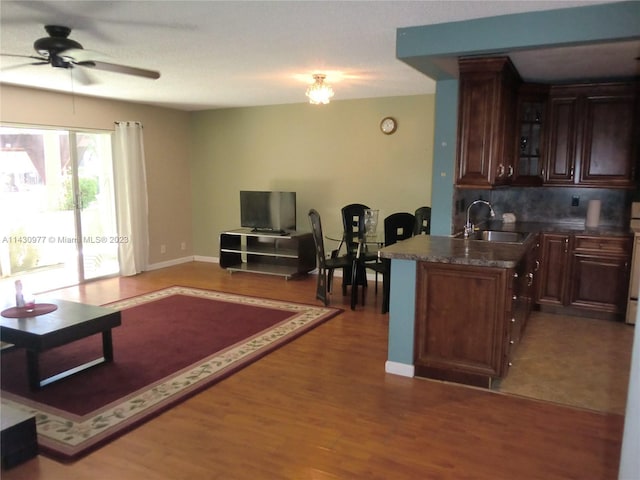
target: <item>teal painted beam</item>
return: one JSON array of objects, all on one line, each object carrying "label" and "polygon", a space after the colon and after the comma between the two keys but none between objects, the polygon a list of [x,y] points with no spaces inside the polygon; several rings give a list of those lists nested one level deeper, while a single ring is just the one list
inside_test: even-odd
[{"label": "teal painted beam", "polygon": [[508,51],[618,41],[640,38],[640,1],[627,1],[582,7],[523,13],[431,25],[402,28],[397,30],[396,57],[436,80],[455,78],[456,74],[446,57],[499,53]]},{"label": "teal painted beam", "polygon": [[389,321],[388,354],[388,361],[405,365],[414,365],[414,329],[415,307],[416,262],[408,260],[392,259],[391,264],[391,287]]},{"label": "teal painted beam", "polygon": [[457,139],[457,128],[458,80],[441,80],[436,82],[436,90],[434,142],[432,185],[432,202],[431,235],[443,235],[447,236],[451,234],[452,205],[454,192]]}]

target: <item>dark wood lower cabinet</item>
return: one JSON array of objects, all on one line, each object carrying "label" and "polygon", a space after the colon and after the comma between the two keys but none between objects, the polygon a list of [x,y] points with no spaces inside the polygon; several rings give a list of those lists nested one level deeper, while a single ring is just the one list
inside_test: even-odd
[{"label": "dark wood lower cabinet", "polygon": [[516,349],[523,335],[529,315],[536,300],[542,306],[586,316],[616,316],[625,314],[632,236],[603,236],[545,233],[533,240],[515,268],[501,268],[454,264],[417,262],[414,362],[415,375],[490,388],[493,382],[507,375]]},{"label": "dark wood lower cabinet", "polygon": [[462,265],[419,262],[417,275],[415,367],[416,375],[486,387],[490,387],[493,379],[503,376],[508,368],[509,358],[520,331],[514,312],[514,269],[466,266]]},{"label": "dark wood lower cabinet", "polygon": [[537,292],[537,303],[544,309],[557,312],[561,310],[573,313],[604,318],[621,318],[626,312],[627,295],[632,245],[632,236],[617,236],[567,235],[546,233],[542,235],[540,262],[541,266]]},{"label": "dark wood lower cabinet", "polygon": [[610,238],[583,236],[576,236],[574,250],[572,256],[570,289],[568,299],[569,306],[576,307],[622,315],[626,314],[626,309],[632,242],[632,237]]},{"label": "dark wood lower cabinet", "polygon": [[544,233],[541,238],[540,253],[540,273],[539,280],[537,284],[537,302],[544,305],[561,306],[565,304],[566,293],[569,279],[570,235]]}]

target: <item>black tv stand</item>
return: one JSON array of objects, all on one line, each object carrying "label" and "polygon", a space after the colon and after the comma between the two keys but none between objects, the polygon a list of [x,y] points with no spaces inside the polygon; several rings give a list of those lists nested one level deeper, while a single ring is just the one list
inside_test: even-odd
[{"label": "black tv stand", "polygon": [[250,233],[254,233],[268,235],[278,235],[283,236],[288,234],[288,232],[284,230],[271,229],[267,229],[253,228]]},{"label": "black tv stand", "polygon": [[220,254],[219,261],[221,267],[231,272],[240,271],[281,276],[289,278],[308,273],[316,268],[315,244],[311,233],[296,232],[256,231],[249,228],[224,231],[220,235]]}]

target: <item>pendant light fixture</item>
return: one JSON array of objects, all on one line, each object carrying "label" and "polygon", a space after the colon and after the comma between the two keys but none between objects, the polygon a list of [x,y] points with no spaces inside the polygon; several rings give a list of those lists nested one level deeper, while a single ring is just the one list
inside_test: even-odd
[{"label": "pendant light fixture", "polygon": [[333,88],[328,84],[324,82],[326,75],[322,74],[313,74],[314,83],[308,87],[306,94],[311,104],[326,104],[330,103],[330,99],[334,96]]}]

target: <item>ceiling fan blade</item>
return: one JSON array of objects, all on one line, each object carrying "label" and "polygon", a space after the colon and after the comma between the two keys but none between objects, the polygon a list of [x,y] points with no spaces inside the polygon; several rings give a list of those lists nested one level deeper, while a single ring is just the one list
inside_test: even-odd
[{"label": "ceiling fan blade", "polygon": [[153,79],[157,79],[160,78],[160,72],[128,66],[93,60],[85,62],[79,63],[83,66],[94,69],[108,71],[142,77]]},{"label": "ceiling fan blade", "polygon": [[102,53],[90,50],[83,49],[71,48],[72,49],[67,49],[58,53],[58,56],[69,62],[76,63],[90,62],[96,60],[104,59],[108,59],[110,57]]},{"label": "ceiling fan blade", "polygon": [[74,65],[74,67],[70,70],[74,80],[83,85],[86,86],[92,85],[98,83],[93,76],[89,74],[82,64]]},{"label": "ceiling fan blade", "polygon": [[41,65],[46,65],[49,63],[45,61],[40,61],[42,62],[26,63],[22,63],[20,64],[0,67],[0,72],[4,72],[20,68],[23,68],[28,66]]},{"label": "ceiling fan blade", "polygon": [[0,54],[0,56],[4,57],[19,58],[38,60],[37,62],[22,63],[15,65],[4,66],[0,66],[0,71],[4,72],[11,70],[28,66],[37,65],[45,65],[49,63],[48,59],[41,57],[28,55],[8,54]]},{"label": "ceiling fan blade", "polygon": [[8,54],[6,54],[2,53],[0,56],[5,57],[22,58],[26,58],[33,59],[41,61],[45,63],[48,63],[48,59],[44,57],[42,57],[31,55]]}]

